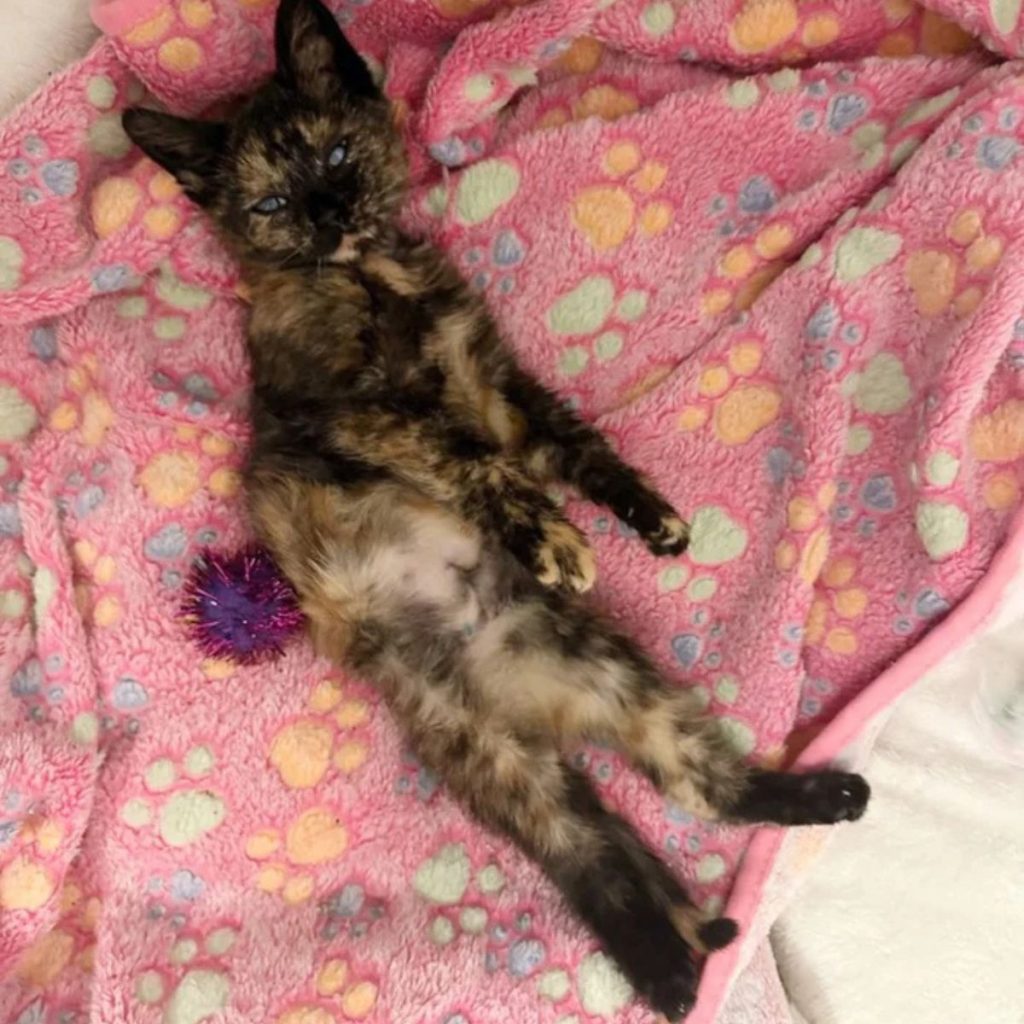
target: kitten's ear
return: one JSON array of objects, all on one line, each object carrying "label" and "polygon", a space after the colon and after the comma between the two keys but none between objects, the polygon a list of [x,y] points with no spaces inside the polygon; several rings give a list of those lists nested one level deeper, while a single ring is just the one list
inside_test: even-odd
[{"label": "kitten's ear", "polygon": [[218,123],[184,119],[167,114],[140,108],[128,108],[122,116],[122,123],[127,134],[148,156],[167,170],[175,177],[189,196],[199,204],[206,205],[213,199],[216,189],[216,173],[227,135],[226,126]]},{"label": "kitten's ear", "polygon": [[314,100],[326,102],[345,94],[368,97],[379,95],[366,64],[345,37],[331,12],[318,0],[282,0],[277,12],[275,28],[275,43],[278,78],[287,86]]}]

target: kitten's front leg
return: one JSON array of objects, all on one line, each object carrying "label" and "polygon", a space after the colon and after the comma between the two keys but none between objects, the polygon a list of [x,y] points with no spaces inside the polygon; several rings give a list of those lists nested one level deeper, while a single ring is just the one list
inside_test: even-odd
[{"label": "kitten's front leg", "polygon": [[580,593],[589,590],[596,579],[596,560],[585,536],[566,519],[537,482],[510,458],[487,447],[438,416],[429,420],[412,418],[386,410],[374,409],[343,415],[334,423],[333,440],[339,451],[385,469],[437,501],[454,509],[462,516],[496,538],[546,586],[562,586]]},{"label": "kitten's front leg", "polygon": [[622,522],[635,530],[654,555],[676,555],[685,551],[689,537],[689,527],[665,498],[633,467],[624,461],[611,447],[605,438],[532,377],[517,367],[504,388],[504,396],[521,414],[526,428],[520,447],[523,460],[539,477],[560,479],[572,485],[591,501],[607,506]]}]

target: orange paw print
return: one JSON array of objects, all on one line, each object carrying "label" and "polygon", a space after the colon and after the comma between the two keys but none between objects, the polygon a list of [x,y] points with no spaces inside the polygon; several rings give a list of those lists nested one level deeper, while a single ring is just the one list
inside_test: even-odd
[{"label": "orange paw print", "polygon": [[337,1012],[346,1020],[364,1020],[376,1006],[379,992],[378,985],[372,980],[357,977],[349,962],[341,958],[330,958],[321,965],[312,983],[313,998],[297,1003],[281,1013],[276,1019],[276,1024],[337,1024]]},{"label": "orange paw print", "polygon": [[179,446],[155,453],[139,472],[136,479],[150,501],[158,507],[172,509],[182,507],[192,500],[201,487],[205,478],[206,488],[216,499],[229,500],[236,496],[241,486],[241,478],[233,464],[234,442],[220,434],[213,432],[205,432],[191,425],[181,425],[175,429],[175,440]]},{"label": "orange paw print", "polygon": [[58,820],[29,812],[14,832],[10,823],[5,823],[5,833],[13,832],[13,837],[3,852],[13,854],[0,871],[0,910],[37,910],[49,901],[55,890],[54,875],[46,863],[62,846],[66,837],[64,828]]},{"label": "orange paw print", "polygon": [[126,174],[105,178],[94,189],[90,198],[90,212],[94,231],[99,239],[104,240],[138,223],[149,237],[158,240],[165,240],[174,236],[184,224],[185,215],[183,203],[177,201],[181,191],[174,178],[147,159],[139,160]]},{"label": "orange paw print", "polygon": [[[124,41],[134,47],[145,49],[157,48],[157,61],[164,69],[174,72],[190,72],[200,67],[205,59],[203,47],[193,36],[198,35],[212,24],[215,18],[215,5],[208,0],[177,0],[177,3],[161,3],[148,19],[136,25],[123,36]],[[251,8],[261,7],[270,0],[241,0],[242,7]]]},{"label": "orange paw print", "polygon": [[822,645],[834,654],[851,655],[858,650],[857,632],[849,624],[864,615],[869,603],[868,591],[855,581],[856,563],[851,556],[837,556],[828,560],[821,569],[819,593],[815,596],[808,614],[805,629],[805,642],[812,646]]},{"label": "orange paw print", "polygon": [[803,60],[809,52],[834,42],[841,33],[841,21],[835,12],[815,10],[804,17],[797,0],[745,0],[729,26],[729,43],[735,51],[742,54],[760,54],[778,50],[780,59],[787,63]]},{"label": "orange paw print", "polygon": [[777,221],[765,225],[751,241],[738,243],[724,253],[709,278],[706,289],[701,298],[701,311],[708,317],[718,316],[731,308],[741,311],[748,309],[762,292],[790,263],[783,255],[792,247],[794,236],[792,229],[783,222]]},{"label": "orange paw print", "polygon": [[777,545],[775,551],[775,564],[780,571],[787,572],[795,569],[806,585],[814,585],[822,571],[829,553],[830,533],[827,517],[837,493],[836,484],[829,482],[819,487],[815,494],[804,494],[793,496],[787,507],[787,523],[792,536],[782,539]]},{"label": "orange paw print", "polygon": [[922,10],[914,0],[884,0],[883,8],[887,21],[892,28],[879,42],[877,52],[880,57],[901,57],[923,54],[934,56],[962,54],[979,47],[979,42],[955,23],[930,10]]},{"label": "orange paw print", "polygon": [[668,165],[656,160],[644,160],[639,146],[633,142],[624,140],[615,143],[604,154],[601,167],[609,176],[621,182],[589,186],[578,193],[572,202],[571,217],[574,226],[584,235],[595,250],[602,252],[613,250],[627,240],[636,228],[644,237],[654,237],[665,231],[672,223],[674,211],[670,203],[653,198],[663,185],[668,174]]},{"label": "orange paw print", "polygon": [[573,121],[581,121],[593,116],[609,123],[639,110],[639,102],[634,95],[609,84],[600,84],[589,87],[572,102],[570,106],[558,105],[547,108],[537,121],[536,128],[540,130],[556,128]]},{"label": "orange paw print", "polygon": [[95,387],[98,370],[98,363],[95,355],[90,353],[84,356],[79,364],[68,370],[67,381],[71,395],[54,409],[50,416],[49,425],[59,432],[67,432],[77,428],[84,443],[91,447],[98,447],[103,441],[107,431],[117,417],[102,392]]},{"label": "orange paw print", "polygon": [[346,694],[344,684],[339,680],[327,677],[312,688],[307,705],[312,714],[294,719],[277,731],[270,744],[269,759],[284,785],[291,789],[309,789],[320,783],[331,768],[344,775],[352,774],[362,766],[368,755],[368,742],[356,731],[370,720],[374,709],[368,701],[354,694]]},{"label": "orange paw print", "polygon": [[918,312],[925,317],[937,317],[952,309],[956,316],[963,317],[973,313],[981,303],[988,280],[1002,258],[1005,246],[1004,241],[998,235],[985,233],[982,213],[976,208],[967,207],[955,213],[946,226],[946,236],[955,249],[922,249],[910,254],[905,265],[905,280],[913,291]]},{"label": "orange paw print", "polygon": [[60,893],[60,915],[55,927],[39,936],[19,959],[14,974],[21,982],[36,989],[46,989],[55,983],[61,974],[70,967],[89,974],[92,970],[95,945],[95,931],[101,910],[101,901],[95,896],[86,898],[78,885],[71,881],[66,881]]},{"label": "orange paw print", "polygon": [[330,862],[342,856],[348,845],[348,834],[338,815],[328,807],[314,807],[302,812],[287,828],[266,827],[252,834],[245,844],[246,856],[260,865],[255,876],[256,888],[268,893],[279,893],[286,903],[297,904],[307,901],[314,893],[316,882],[314,875],[301,869]]},{"label": "orange paw print", "polygon": [[122,605],[117,584],[118,565],[109,554],[101,554],[93,543],[87,539],[79,539],[73,546],[74,564],[77,578],[74,588],[77,607],[81,616],[88,619],[97,627],[107,628],[116,625],[120,620],[122,613]]},{"label": "orange paw print", "polygon": [[782,403],[781,395],[773,384],[753,379],[761,364],[763,353],[761,344],[754,338],[739,341],[733,345],[724,361],[707,365],[701,372],[698,383],[698,399],[680,412],[678,423],[680,429],[691,432],[701,429],[710,419],[716,438],[725,445],[734,446],[745,444],[758,432],[778,419]]}]

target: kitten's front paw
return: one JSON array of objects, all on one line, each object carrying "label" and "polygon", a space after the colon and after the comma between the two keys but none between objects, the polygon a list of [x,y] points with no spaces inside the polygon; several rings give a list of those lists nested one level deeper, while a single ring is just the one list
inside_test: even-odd
[{"label": "kitten's front paw", "polygon": [[584,593],[592,587],[596,579],[596,559],[585,536],[573,525],[563,519],[553,519],[544,522],[542,526],[543,538],[535,553],[535,573],[538,580],[547,587],[565,587],[579,593]]},{"label": "kitten's front paw", "polygon": [[656,555],[680,555],[686,550],[689,541],[690,529],[689,525],[673,512],[662,516],[656,529],[644,535],[643,539],[651,552]]}]

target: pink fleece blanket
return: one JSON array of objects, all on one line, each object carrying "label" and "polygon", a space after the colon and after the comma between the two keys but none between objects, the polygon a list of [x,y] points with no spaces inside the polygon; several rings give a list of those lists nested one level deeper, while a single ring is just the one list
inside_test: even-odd
[{"label": "pink fleece blanket", "polygon": [[[573,501],[570,511],[594,539],[602,573],[597,595],[678,679],[695,685],[746,756],[768,763],[830,759],[926,665],[980,622],[1012,565],[1024,454],[1024,94],[1018,0],[820,0],[545,0],[510,6],[479,0],[352,0],[337,12],[382,74],[407,134],[416,182],[407,218],[440,242],[488,301],[524,360],[604,427],[694,523],[688,555],[657,562],[601,510]],[[0,1021],[33,1024],[102,1021],[448,1024],[648,1020],[648,1014],[529,862],[475,825],[404,752],[387,713],[369,690],[296,647],[279,663],[254,669],[199,658],[176,617],[182,579],[201,546],[232,548],[246,539],[236,471],[245,442],[246,369],[235,271],[169,178],[129,147],[118,113],[145,90],[191,112],[248,86],[268,68],[272,5],[260,0],[111,0],[94,11],[108,37],[0,128],[0,835]],[[709,1024],[778,905],[780,833],[705,825],[667,805],[607,750],[579,752],[608,802],[626,810],[708,906],[727,908],[746,928],[744,940],[710,960],[693,1022]]]}]

